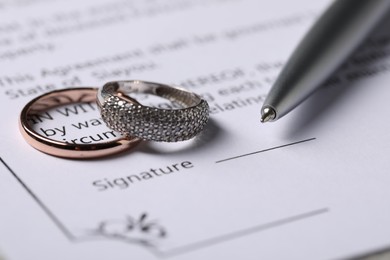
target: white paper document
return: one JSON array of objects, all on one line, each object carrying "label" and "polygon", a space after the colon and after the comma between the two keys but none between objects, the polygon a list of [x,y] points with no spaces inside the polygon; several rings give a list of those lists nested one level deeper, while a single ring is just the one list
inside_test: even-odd
[{"label": "white paper document", "polygon": [[[295,110],[277,122],[260,124],[260,108],[274,80],[299,41],[318,16],[331,2],[327,0],[317,1],[204,0],[62,1],[31,0],[27,1],[4,1],[0,3],[0,245],[1,260],[26,259],[177,259],[184,260],[207,259],[336,259],[362,256],[390,247],[390,144],[389,104],[390,96],[390,19],[383,21],[356,53],[312,96]],[[142,142],[134,148],[118,155],[88,160],[65,159],[45,154],[31,147],[23,138],[18,128],[19,112],[32,99],[46,92],[71,87],[101,87],[105,82],[132,79],[178,85],[202,96],[210,105],[210,119],[205,131],[188,141],[174,143]],[[57,140],[80,143],[104,142],[119,135],[104,124],[95,103],[83,103],[54,108],[31,122],[38,133]],[[146,95],[138,98],[141,103],[172,110],[174,105],[167,100],[154,100]]]}]

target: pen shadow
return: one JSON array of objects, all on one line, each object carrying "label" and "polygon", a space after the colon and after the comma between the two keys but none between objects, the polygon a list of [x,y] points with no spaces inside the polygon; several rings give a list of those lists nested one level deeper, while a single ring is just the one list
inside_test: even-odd
[{"label": "pen shadow", "polygon": [[340,102],[348,95],[347,93],[351,91],[353,87],[351,84],[341,84],[328,89],[321,89],[307,100],[303,103],[299,109],[299,115],[296,114],[292,115],[294,118],[290,124],[285,134],[288,139],[296,139],[297,137],[306,136],[311,133],[313,128],[326,117],[331,116],[331,113],[330,108],[336,104]]},{"label": "pen shadow", "polygon": [[[386,17],[382,22],[358,48],[334,74],[321,86],[319,90],[305,101],[299,108],[299,117],[295,115],[294,120],[291,124],[286,134],[286,138],[295,138],[312,132],[311,130],[326,117],[330,116],[337,111],[330,109],[345,99],[351,91],[358,91],[354,83],[369,76],[374,76],[381,73],[371,74],[365,72],[375,71],[375,68],[383,64],[384,60],[390,56],[390,17]],[[384,73],[390,69],[379,71]],[[350,76],[355,74],[355,77]]]}]

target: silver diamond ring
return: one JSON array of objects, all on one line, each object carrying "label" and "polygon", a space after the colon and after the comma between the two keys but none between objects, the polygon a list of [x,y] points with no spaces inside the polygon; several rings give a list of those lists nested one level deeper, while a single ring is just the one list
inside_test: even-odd
[{"label": "silver diamond ring", "polygon": [[[206,101],[196,94],[177,87],[157,83],[134,80],[129,81],[119,81],[109,82],[99,89],[97,96],[97,102],[101,112],[102,118],[109,127],[114,130],[130,136],[138,137],[147,140],[170,142],[174,142],[186,140],[194,137],[202,130],[207,123],[209,116],[209,107]],[[142,93],[155,95],[169,100],[173,103],[180,105],[180,109],[162,109],[143,105],[129,95],[132,93]]]}]

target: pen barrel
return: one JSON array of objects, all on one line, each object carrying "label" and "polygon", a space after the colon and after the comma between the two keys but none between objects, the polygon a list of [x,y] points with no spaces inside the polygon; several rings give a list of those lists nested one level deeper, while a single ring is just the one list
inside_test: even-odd
[{"label": "pen barrel", "polygon": [[283,68],[266,99],[262,108],[271,107],[276,111],[276,117],[272,120],[277,120],[293,109],[317,89],[343,62],[358,46],[390,8],[390,0],[364,0],[360,1],[352,0],[338,0],[333,3],[317,21],[298,45],[289,60]]}]

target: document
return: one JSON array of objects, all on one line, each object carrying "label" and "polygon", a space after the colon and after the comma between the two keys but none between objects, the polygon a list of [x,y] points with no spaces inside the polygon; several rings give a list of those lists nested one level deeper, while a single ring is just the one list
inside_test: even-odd
[{"label": "document", "polygon": [[[0,2],[0,244],[2,260],[39,259],[143,259],[147,260],[164,259],[186,260],[205,259],[335,259],[359,257],[390,247],[390,160],[389,107],[390,91],[390,19],[383,21],[353,56],[313,95],[295,110],[277,122],[260,124],[260,108],[274,80],[303,35],[332,1],[326,0],[267,1],[255,0],[191,0],[75,1],[19,0]],[[145,141],[123,153],[98,159],[78,160],[60,158],[37,151],[25,141],[18,128],[19,115],[24,106],[35,97],[54,90],[79,87],[102,87],[106,82],[135,79],[177,85],[201,95],[210,105],[210,120],[205,130],[191,140],[172,143]],[[31,124],[38,133],[49,138],[72,143],[105,142],[120,135],[104,125],[95,102],[57,107],[34,118]],[[139,102],[165,109],[175,109],[169,100],[155,100],[147,94],[136,98]]]}]

